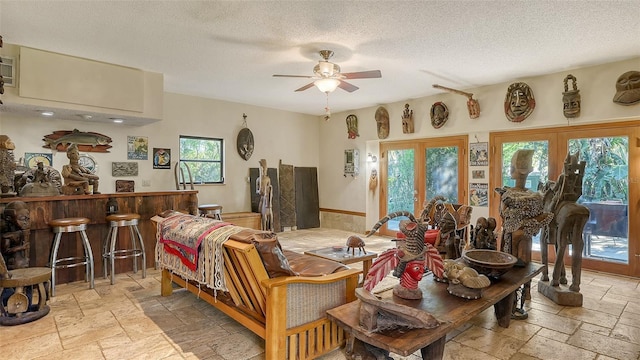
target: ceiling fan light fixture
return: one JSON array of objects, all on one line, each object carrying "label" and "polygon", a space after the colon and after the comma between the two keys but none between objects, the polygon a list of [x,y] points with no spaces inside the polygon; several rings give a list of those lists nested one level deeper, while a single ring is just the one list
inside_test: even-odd
[{"label": "ceiling fan light fixture", "polygon": [[334,64],[327,61],[320,61],[318,65],[318,71],[319,75],[326,77],[330,77],[334,75]]},{"label": "ceiling fan light fixture", "polygon": [[324,79],[319,79],[315,81],[314,80],[314,84],[321,92],[328,93],[333,92],[337,88],[340,83],[341,82],[337,79],[331,78],[322,78]]}]

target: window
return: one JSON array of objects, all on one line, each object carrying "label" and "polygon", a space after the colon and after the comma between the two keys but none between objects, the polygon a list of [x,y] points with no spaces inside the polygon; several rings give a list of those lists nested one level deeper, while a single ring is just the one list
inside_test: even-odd
[{"label": "window", "polygon": [[15,75],[15,65],[14,58],[8,57],[0,57],[0,76],[3,76],[4,85],[7,86],[15,87],[15,81],[14,83]]},{"label": "window", "polygon": [[188,136],[180,135],[180,162],[189,167],[193,180],[194,184],[219,184],[224,183],[224,165],[223,161],[224,157],[224,146],[223,139]]}]

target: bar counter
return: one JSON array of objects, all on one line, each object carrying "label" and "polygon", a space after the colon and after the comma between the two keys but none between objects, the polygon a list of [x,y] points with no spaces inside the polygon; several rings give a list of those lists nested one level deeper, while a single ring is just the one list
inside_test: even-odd
[{"label": "bar counter", "polygon": [[[14,201],[25,202],[30,211],[31,222],[30,241],[31,246],[29,255],[31,267],[48,265],[52,242],[54,234],[48,224],[49,220],[70,217],[85,217],[90,219],[87,229],[87,234],[91,244],[94,260],[96,277],[103,276],[102,251],[102,244],[110,229],[105,219],[108,201],[111,197],[117,201],[119,213],[138,213],[141,217],[138,226],[144,240],[147,268],[153,268],[155,261],[156,229],[150,218],[165,210],[172,209],[194,214],[198,213],[197,190],[172,190],[174,191],[117,193],[86,195],[63,195],[51,197],[14,197],[0,198],[0,215],[7,204]],[[75,234],[64,234],[61,243],[58,258],[78,256],[82,253],[81,241],[74,238]],[[60,284],[84,279],[84,266],[58,270],[56,284]],[[129,231],[125,228],[119,228],[118,248],[130,247]],[[116,273],[131,271],[133,259],[122,259],[115,262]]]}]

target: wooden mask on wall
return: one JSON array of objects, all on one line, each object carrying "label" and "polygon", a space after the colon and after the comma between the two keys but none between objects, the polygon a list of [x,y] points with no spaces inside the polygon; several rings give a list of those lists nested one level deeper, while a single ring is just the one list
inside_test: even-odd
[{"label": "wooden mask on wall", "polygon": [[[577,78],[570,74],[565,77],[564,81],[563,104],[563,113],[566,118],[574,118],[579,117],[581,108],[581,97],[578,89],[577,88]],[[568,81],[572,79],[573,90],[568,90]]]},{"label": "wooden mask on wall", "polygon": [[389,116],[388,112],[383,106],[379,106],[375,113],[375,121],[376,119],[378,138],[381,139],[386,139],[389,135]]},{"label": "wooden mask on wall", "polygon": [[535,101],[533,93],[530,87],[525,83],[521,82],[517,82],[511,84],[508,88],[505,98],[504,105],[505,114],[509,121],[514,122],[521,122],[527,118],[533,111],[535,107]]},{"label": "wooden mask on wall", "polygon": [[633,105],[640,102],[640,71],[628,71],[619,76],[616,83],[616,94],[614,95],[613,102],[620,105]]}]

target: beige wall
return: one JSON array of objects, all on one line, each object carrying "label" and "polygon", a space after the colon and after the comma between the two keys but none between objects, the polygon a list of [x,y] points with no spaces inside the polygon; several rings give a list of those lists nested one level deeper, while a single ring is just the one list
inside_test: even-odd
[{"label": "beige wall", "polygon": [[[326,122],[319,117],[241,104],[169,93],[164,93],[163,121],[141,126],[133,126],[50,119],[43,119],[36,115],[28,118],[19,118],[0,111],[0,134],[8,134],[17,145],[16,158],[22,157],[25,152],[47,152],[42,147],[42,137],[55,130],[70,130],[74,128],[102,133],[113,138],[111,153],[92,153],[99,165],[102,192],[114,192],[116,178],[111,177],[111,161],[126,161],[126,135],[148,136],[150,147],[171,147],[174,160],[178,150],[178,134],[224,137],[226,146],[226,185],[198,186],[200,202],[216,202],[222,204],[226,212],[247,211],[250,207],[250,190],[246,179],[249,167],[258,167],[258,160],[265,157],[270,167],[276,167],[280,158],[285,163],[300,166],[318,167],[320,207],[324,208],[366,213],[366,228],[370,228],[382,215],[378,213],[378,190],[374,194],[368,190],[367,181],[371,166],[366,163],[366,153],[371,152],[378,155],[379,141],[377,137],[374,115],[376,107],[366,108],[334,114],[331,120]],[[468,90],[480,101],[481,115],[478,119],[469,119],[464,96],[449,93],[398,102],[384,105],[390,113],[391,129],[388,141],[462,134],[469,134],[469,142],[488,141],[490,131],[497,131],[566,125],[568,121],[563,117],[561,98],[564,77],[570,73],[577,77],[582,99],[582,115],[568,124],[581,124],[628,119],[640,119],[640,105],[620,106],[612,102],[617,77],[628,70],[640,70],[640,57],[630,60],[584,68],[567,70],[556,74],[515,79],[501,84]],[[535,111],[523,123],[510,123],[504,115],[503,102],[508,85],[516,81],[525,81],[532,89],[537,102]],[[174,189],[173,170],[152,170],[152,160],[139,161],[140,176],[131,179],[136,181],[136,191]],[[236,135],[241,128],[243,112],[248,115],[248,124],[255,137],[256,149],[250,161],[243,161],[237,154],[235,147]],[[343,176],[344,149],[359,148],[361,175],[355,178]],[[449,120],[443,128],[435,129],[430,125],[429,110],[435,101],[445,101],[450,111]],[[409,103],[414,111],[416,134],[406,135],[401,132],[401,116],[405,103]],[[345,119],[351,113],[358,115],[360,136],[354,140],[348,140]],[[65,154],[54,155],[54,167],[60,169],[67,161]],[[473,216],[488,216],[488,208],[476,207]],[[152,186],[142,187],[142,180],[149,180]],[[488,177],[488,167],[475,167],[471,169],[485,169]]]},{"label": "beige wall", "polygon": [[[223,205],[226,212],[250,211],[250,191],[247,179],[250,167],[259,168],[258,160],[266,158],[269,167],[277,167],[279,161],[297,166],[318,167],[319,154],[318,122],[317,117],[260,107],[169,93],[164,93],[164,120],[143,126],[130,126],[115,124],[49,119],[44,119],[35,114],[30,119],[0,112],[0,134],[8,134],[16,144],[15,158],[23,157],[25,152],[51,152],[43,147],[42,137],[56,130],[70,130],[77,128],[83,131],[93,131],[109,136],[113,139],[111,153],[90,153],[99,164],[100,190],[104,193],[115,192],[115,179],[111,175],[111,162],[127,161],[126,149],[127,135],[148,136],[150,151],[155,147],[168,147],[172,149],[173,161],[177,160],[179,135],[220,137],[225,139],[225,184],[196,186],[201,204],[215,202]],[[174,189],[174,170],[153,170],[151,158],[139,161],[139,176],[125,179],[136,180],[136,191],[154,191]],[[249,161],[243,160],[236,152],[236,136],[242,126],[242,113],[247,113],[247,121],[255,139],[255,150]],[[68,162],[66,154],[60,152],[54,155],[53,166],[59,170]],[[150,187],[142,187],[142,180],[150,180]]]},{"label": "beige wall", "polygon": [[[490,131],[499,131],[583,124],[632,119],[640,119],[640,104],[623,106],[612,103],[617,77],[628,70],[640,70],[640,57],[630,60],[576,69],[570,69],[554,74],[514,79],[497,85],[468,89],[480,103],[481,115],[476,119],[469,119],[465,96],[448,93],[384,104],[390,115],[390,134],[386,141],[468,134],[470,142],[488,142]],[[368,178],[372,164],[366,164],[366,153],[371,152],[378,156],[379,141],[374,116],[377,106],[334,114],[331,120],[320,125],[321,142],[319,174],[320,207],[366,213],[366,228],[370,229],[383,214],[378,213],[378,191],[374,194],[368,190]],[[532,89],[536,102],[536,108],[526,120],[520,123],[510,123],[504,115],[503,104],[508,85],[518,81],[526,82]],[[582,100],[581,117],[568,121],[563,115],[562,106],[563,78],[570,73],[576,76]],[[352,148],[359,148],[361,155],[360,162],[361,174],[358,178],[343,177],[343,151]],[[431,126],[429,114],[432,103],[442,101],[447,105],[450,113],[448,122],[441,129],[435,129]],[[405,103],[409,103],[414,112],[415,133],[411,135],[402,134],[401,117]],[[348,114],[355,114],[359,120],[359,137],[353,140],[348,139],[345,119]],[[489,215],[488,207],[476,207],[473,212],[474,218]],[[469,167],[474,170],[484,169],[488,177],[488,167]],[[488,182],[488,178],[482,181],[469,178],[471,182]],[[432,84],[424,83],[425,88],[430,88]]]}]

